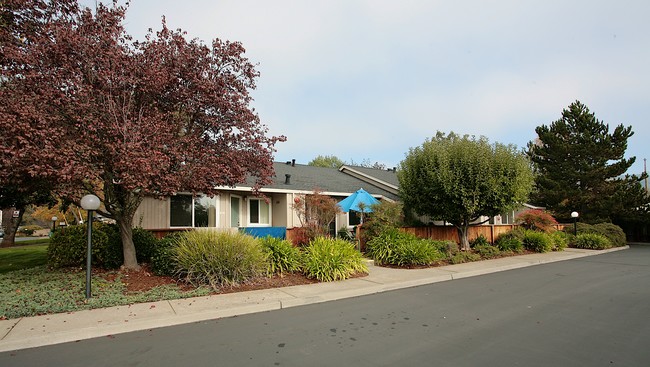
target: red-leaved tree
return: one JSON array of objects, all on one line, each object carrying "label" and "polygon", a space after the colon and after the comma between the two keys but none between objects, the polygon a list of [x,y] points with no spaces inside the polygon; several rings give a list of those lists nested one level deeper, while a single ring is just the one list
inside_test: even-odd
[{"label": "red-leaved tree", "polygon": [[2,48],[2,75],[0,79],[0,130],[4,132],[0,138],[0,186],[15,176],[4,172],[15,170],[56,183],[57,192],[62,196],[78,200],[85,193],[95,193],[103,202],[100,212],[118,223],[123,244],[124,266],[131,269],[139,268],[132,239],[133,215],[145,196],[166,196],[182,191],[215,195],[217,186],[234,186],[250,176],[256,177],[256,188],[268,182],[273,173],[272,164],[274,145],[285,137],[266,137],[268,131],[250,105],[249,91],[255,88],[255,80],[259,75],[250,61],[243,56],[245,50],[240,43],[215,40],[210,44],[187,39],[182,31],[168,30],[163,19],[162,30],[147,35],[144,41],[134,42],[123,28],[125,8],[113,3],[111,7],[100,4],[94,11],[79,7],[73,0],[3,0],[2,27],[0,39],[9,41]]},{"label": "red-leaved tree", "polygon": [[301,235],[301,239],[297,241],[299,245],[306,245],[312,240],[319,236],[328,236],[331,223],[335,221],[337,215],[341,210],[335,199],[322,193],[321,189],[314,189],[313,194],[308,194],[303,197],[296,197],[292,205],[292,209],[296,212],[301,223],[301,227],[298,231]]},{"label": "red-leaved tree", "polygon": [[538,209],[527,209],[517,215],[516,219],[516,223],[524,228],[534,230],[549,232],[555,229],[558,223],[554,217],[551,214],[544,210]]}]

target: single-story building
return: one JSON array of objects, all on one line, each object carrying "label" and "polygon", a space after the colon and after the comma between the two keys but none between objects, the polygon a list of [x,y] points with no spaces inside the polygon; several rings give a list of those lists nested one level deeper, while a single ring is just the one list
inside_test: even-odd
[{"label": "single-story building", "polygon": [[[219,187],[219,195],[211,198],[203,195],[193,196],[189,193],[182,193],[161,199],[148,197],[143,200],[134,217],[134,225],[162,234],[172,231],[194,228],[216,228],[224,230],[238,230],[243,228],[256,231],[265,228],[270,231],[276,228],[289,231],[302,225],[292,206],[296,198],[311,194],[317,190],[340,201],[362,188],[379,200],[399,201],[399,184],[395,168],[385,170],[354,166],[344,165],[337,169],[297,164],[293,160],[286,162],[275,162],[273,182],[259,189],[266,198],[255,196],[252,192],[253,182],[232,187]],[[525,204],[521,208],[490,218],[484,217],[477,221],[486,225],[513,224],[518,213],[527,209],[544,209]],[[354,213],[340,213],[333,224],[333,231],[354,226],[360,224],[360,218]],[[422,222],[437,225],[445,225],[443,221],[432,221],[425,217],[420,217]]]},{"label": "single-story building", "polygon": [[[183,193],[161,199],[150,197],[144,199],[134,217],[134,224],[150,230],[164,232],[178,229],[205,228],[233,229],[263,227],[282,227],[288,229],[301,226],[300,220],[292,208],[295,198],[310,194],[317,190],[340,201],[361,188],[380,200],[398,201],[398,181],[395,169],[384,170],[344,165],[338,169],[297,164],[293,161],[274,163],[275,175],[272,183],[261,188],[260,192],[264,194],[268,200],[252,195],[252,182],[234,187],[219,188],[219,195],[211,198],[206,196]],[[342,213],[337,216],[335,223],[336,229],[357,225],[359,219],[352,213]]]}]

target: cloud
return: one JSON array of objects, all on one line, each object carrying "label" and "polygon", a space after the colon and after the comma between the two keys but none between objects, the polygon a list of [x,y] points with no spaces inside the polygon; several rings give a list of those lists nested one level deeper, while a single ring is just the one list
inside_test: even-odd
[{"label": "cloud", "polygon": [[[644,140],[649,136],[650,62],[650,25],[645,18],[650,10],[650,2],[637,0],[623,2],[563,1],[436,1],[328,0],[300,1],[219,0],[163,1],[139,0],[132,3],[127,18],[127,30],[140,39],[148,27],[159,28],[161,15],[165,14],[169,27],[186,29],[188,35],[208,42],[215,37],[242,42],[250,59],[258,64],[261,75],[253,104],[274,135],[285,134],[289,140],[279,146],[279,160],[295,158],[305,162],[320,154],[333,154],[345,159],[382,161],[395,166],[410,148],[418,145],[438,130],[487,136],[491,140],[523,146],[535,137],[534,127],[557,120],[563,109],[576,100],[582,101],[606,123],[631,125],[636,133],[629,141],[628,155],[637,155],[636,173],[642,169],[642,158],[650,155]],[[358,136],[365,136],[365,144],[357,144]]]}]

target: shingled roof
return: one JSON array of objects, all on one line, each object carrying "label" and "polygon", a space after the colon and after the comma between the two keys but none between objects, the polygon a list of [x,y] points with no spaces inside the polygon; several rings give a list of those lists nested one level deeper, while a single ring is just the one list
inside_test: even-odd
[{"label": "shingled roof", "polygon": [[[282,190],[304,192],[311,192],[317,189],[331,195],[349,195],[362,188],[373,195],[378,195],[393,200],[399,200],[396,191],[387,189],[381,185],[373,184],[372,181],[361,179],[338,169],[305,165],[292,162],[274,162],[275,175],[272,183],[264,186],[261,191],[267,191]],[[382,181],[388,181],[396,183],[397,179],[394,171],[389,172],[381,170],[364,168],[363,172],[367,175],[373,177],[373,175]]]}]

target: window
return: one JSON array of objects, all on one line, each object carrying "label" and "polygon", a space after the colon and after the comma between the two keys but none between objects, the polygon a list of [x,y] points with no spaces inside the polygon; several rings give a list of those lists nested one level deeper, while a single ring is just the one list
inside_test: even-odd
[{"label": "window", "polygon": [[170,198],[171,202],[170,209],[170,227],[192,227],[192,197],[188,195],[177,195]]},{"label": "window", "polygon": [[361,213],[358,212],[351,209],[348,213],[348,226],[355,226],[361,224]]},{"label": "window", "polygon": [[256,226],[270,226],[270,211],[271,209],[269,203],[268,203],[262,199],[248,199],[249,205],[249,225]]},{"label": "window", "polygon": [[206,196],[198,196],[193,198],[191,195],[175,195],[170,198],[170,227],[216,227],[216,198],[210,198]]}]

